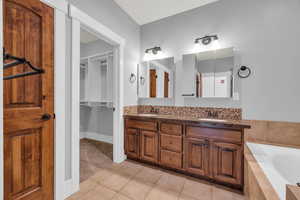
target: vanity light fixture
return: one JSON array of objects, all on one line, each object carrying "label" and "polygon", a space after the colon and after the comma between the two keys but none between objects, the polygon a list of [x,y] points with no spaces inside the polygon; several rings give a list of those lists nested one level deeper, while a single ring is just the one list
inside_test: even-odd
[{"label": "vanity light fixture", "polygon": [[216,35],[208,35],[200,38],[196,38],[195,41],[196,45],[197,44],[201,41],[203,45],[207,45],[209,44],[214,40],[218,40],[218,36]]},{"label": "vanity light fixture", "polygon": [[157,47],[150,48],[145,50],[145,54],[146,52],[147,54],[151,52],[153,52],[151,53],[155,55],[160,51],[162,51],[161,47],[155,46]]}]

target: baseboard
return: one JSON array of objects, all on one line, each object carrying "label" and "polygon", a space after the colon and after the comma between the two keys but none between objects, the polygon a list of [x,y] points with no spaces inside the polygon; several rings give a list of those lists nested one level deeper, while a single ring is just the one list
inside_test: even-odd
[{"label": "baseboard", "polygon": [[108,143],[113,144],[113,136],[111,136],[99,133],[91,132],[81,132],[80,135],[80,139],[81,139],[85,138],[94,140]]},{"label": "baseboard", "polygon": [[73,185],[73,181],[71,178],[70,180],[66,180],[65,182],[64,191],[64,198],[66,199],[72,195],[77,192],[74,188]]}]

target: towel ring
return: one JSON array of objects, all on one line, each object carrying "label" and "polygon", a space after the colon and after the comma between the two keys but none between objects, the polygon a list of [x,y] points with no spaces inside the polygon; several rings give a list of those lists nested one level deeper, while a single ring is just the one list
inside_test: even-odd
[{"label": "towel ring", "polygon": [[135,74],[133,73],[131,73],[129,80],[130,83],[134,83],[136,80],[137,79]]},{"label": "towel ring", "polygon": [[246,66],[241,66],[239,70],[238,71],[238,76],[241,78],[248,78],[251,74],[252,72],[250,68]]}]

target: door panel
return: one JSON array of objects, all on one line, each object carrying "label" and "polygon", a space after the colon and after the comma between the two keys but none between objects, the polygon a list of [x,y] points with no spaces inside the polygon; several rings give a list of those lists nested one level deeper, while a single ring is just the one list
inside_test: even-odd
[{"label": "door panel", "polygon": [[190,139],[190,138],[185,140],[185,167],[186,171],[187,171],[194,174],[204,176],[208,175],[208,168],[209,156],[208,141],[207,141],[203,139]]},{"label": "door panel", "polygon": [[[53,198],[53,131],[54,119],[45,120],[41,119],[42,115],[46,113],[53,117],[53,90],[54,86],[53,67],[53,9],[40,2],[39,0],[4,0],[4,47],[7,53],[19,57],[23,57],[30,61],[32,65],[45,69],[45,74],[12,79],[4,81],[4,179],[5,184],[4,189],[5,193],[4,200],[33,200],[52,200]],[[4,76],[30,71],[30,67],[23,65],[19,65],[4,71]]]},{"label": "door panel", "polygon": [[125,140],[125,150],[127,155],[133,158],[139,158],[139,137],[138,130],[136,129],[128,129],[130,128],[126,129]]},{"label": "door panel", "polygon": [[215,179],[220,181],[238,185],[242,184],[242,147],[239,145],[234,144],[217,142],[213,142],[212,144],[213,146],[212,155],[213,176]]},{"label": "door panel", "polygon": [[17,196],[21,195],[25,191],[33,189],[38,189],[41,185],[42,181],[41,180],[41,137],[40,139],[41,133],[41,129],[32,129],[34,130],[29,129],[15,133],[11,133],[9,139],[7,139],[11,142],[11,146],[7,146],[7,150],[12,152],[10,161],[13,168],[11,169],[12,179],[11,186],[12,184],[12,196]]},{"label": "door panel", "polygon": [[157,82],[156,84],[157,79],[156,70],[154,69],[150,69],[150,98],[154,98],[158,95],[156,94],[157,88]]},{"label": "door panel", "polygon": [[158,160],[158,136],[156,132],[146,131],[141,131],[141,159],[148,161],[155,162],[159,161]]},{"label": "door panel", "polygon": [[164,97],[167,98],[169,97],[169,73],[168,72],[164,72]]}]

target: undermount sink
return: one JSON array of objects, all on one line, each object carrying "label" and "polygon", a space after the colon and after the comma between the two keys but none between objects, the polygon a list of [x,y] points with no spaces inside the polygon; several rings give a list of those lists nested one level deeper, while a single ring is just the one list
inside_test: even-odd
[{"label": "undermount sink", "polygon": [[200,118],[199,120],[207,121],[220,122],[226,122],[226,120],[217,119],[205,118]]}]

